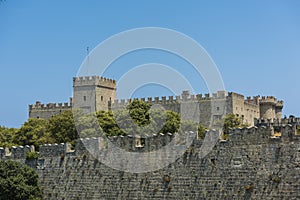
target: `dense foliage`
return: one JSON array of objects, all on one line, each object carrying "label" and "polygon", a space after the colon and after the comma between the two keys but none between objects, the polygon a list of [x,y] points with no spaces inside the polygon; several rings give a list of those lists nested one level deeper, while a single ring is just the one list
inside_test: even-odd
[{"label": "dense foliage", "polygon": [[106,112],[102,111],[97,113],[97,116],[99,120],[99,123],[105,135],[109,136],[130,134],[131,135],[149,135],[155,133],[173,133],[178,131],[180,124],[180,117],[178,113],[168,110],[158,109],[160,108],[149,109],[151,108],[149,104],[145,102],[137,100],[133,100],[125,109],[118,110],[113,112],[112,111]]},{"label": "dense foliage", "polygon": [[[47,120],[43,119],[28,119],[19,129],[0,127],[0,147],[7,147],[23,145],[34,145],[37,149],[41,144],[50,143],[56,143],[69,142],[74,143],[78,137],[91,137],[102,135],[109,136],[113,136],[131,134],[131,135],[140,134],[166,133],[168,132],[173,133],[178,131],[180,124],[180,118],[179,114],[172,111],[160,109],[150,109],[150,105],[142,101],[134,100],[124,109],[114,111],[98,111],[97,113],[85,114],[79,111],[74,111],[75,119],[72,111],[66,111]],[[78,129],[80,133],[80,136],[76,133]]]},{"label": "dense foliage", "polygon": [[10,128],[2,127],[0,125],[0,146],[3,147],[7,147],[16,145],[20,144],[18,143],[13,142],[15,141],[15,136],[17,135],[18,129],[14,128]]},{"label": "dense foliage", "polygon": [[37,200],[42,199],[42,191],[39,185],[38,180],[38,175],[34,170],[27,166],[23,164],[9,160],[3,161],[5,160],[0,160],[0,199],[11,200]]},{"label": "dense foliage", "polygon": [[[180,121],[180,115],[175,112],[157,107],[152,107],[146,102],[138,100],[133,100],[128,106],[123,109],[119,109],[115,111],[99,111],[96,113],[84,114],[78,110],[76,111],[66,111],[47,120],[43,119],[29,119],[19,129],[0,127],[0,147],[8,147],[22,145],[34,145],[37,149],[41,144],[50,143],[55,143],[70,142],[73,144],[78,137],[95,137],[102,135],[108,136],[127,135],[150,135],[154,133],[171,133],[189,131],[198,131],[198,138],[203,139],[205,136],[205,127],[193,122]],[[245,126],[238,117],[232,114],[228,114],[222,122],[222,126],[224,122],[224,132],[226,136],[230,128]],[[80,134],[80,136],[78,135],[77,130]]]},{"label": "dense foliage", "polygon": [[48,120],[42,119],[31,118],[26,121],[19,129],[13,128],[0,127],[0,146],[3,147],[19,146],[20,145],[24,146],[25,145],[33,145],[37,148],[42,144],[51,143],[72,142],[78,137],[75,128],[74,120],[73,119],[73,115],[71,111],[66,111],[61,114],[53,117]]}]

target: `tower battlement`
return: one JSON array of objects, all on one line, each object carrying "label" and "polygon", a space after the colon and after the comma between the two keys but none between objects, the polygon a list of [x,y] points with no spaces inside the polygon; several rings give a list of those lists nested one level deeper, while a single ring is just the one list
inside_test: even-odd
[{"label": "tower battlement", "polygon": [[82,77],[74,77],[73,80],[73,85],[74,87],[83,86],[89,86],[93,85],[97,86],[101,85],[111,87],[116,87],[116,81],[112,79],[103,77],[95,76],[86,76]]},{"label": "tower battlement", "polygon": [[279,107],[283,107],[283,101],[281,100],[276,100],[278,99],[273,96],[262,96],[259,100],[260,104],[271,104]]},{"label": "tower battlement", "polygon": [[222,99],[226,98],[226,92],[224,91],[220,91],[211,95],[209,93],[205,94],[195,94],[197,95],[190,94],[186,91],[183,91],[181,95],[173,96],[165,96],[157,97],[159,96],[154,97],[140,98],[121,99],[117,99],[112,102],[112,106],[125,105],[135,100],[140,100],[147,103],[152,104],[170,104],[183,101],[203,101],[215,99]]},{"label": "tower battlement", "polygon": [[10,148],[6,148],[0,147],[0,159],[6,158],[10,158],[15,160],[19,160],[19,159],[23,160],[27,158],[26,157],[27,152],[35,152],[35,149],[33,145],[28,145],[24,146],[20,146],[16,147],[17,146],[13,146],[9,149]]},{"label": "tower battlement", "polygon": [[72,110],[73,98],[70,98],[70,102],[60,103],[51,103],[43,104],[39,101],[35,101],[37,102],[34,104],[29,105],[29,118],[40,118],[47,119],[63,112],[67,110]]},{"label": "tower battlement", "polygon": [[29,110],[40,109],[46,109],[44,110],[49,109],[70,109],[72,106],[72,102],[56,103],[52,103],[42,104],[41,101],[36,101],[36,103],[34,104],[29,105]]},{"label": "tower battlement", "polygon": [[262,104],[269,103],[274,104],[278,101],[277,100],[274,96],[262,96],[260,99],[260,103],[264,103]]}]

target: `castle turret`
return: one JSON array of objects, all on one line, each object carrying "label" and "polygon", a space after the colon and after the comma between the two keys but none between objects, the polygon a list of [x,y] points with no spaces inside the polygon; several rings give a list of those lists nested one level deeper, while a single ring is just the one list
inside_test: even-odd
[{"label": "castle turret", "polygon": [[277,101],[275,97],[271,96],[266,96],[268,97],[263,96],[260,100],[260,117],[266,119],[272,119],[276,118],[275,108],[276,106]]}]

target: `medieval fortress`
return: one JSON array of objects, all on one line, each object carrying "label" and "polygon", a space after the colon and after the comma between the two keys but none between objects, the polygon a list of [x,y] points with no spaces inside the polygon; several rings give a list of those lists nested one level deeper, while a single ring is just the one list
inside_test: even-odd
[{"label": "medieval fortress", "polygon": [[[205,94],[190,95],[188,91],[183,91],[180,96],[176,96],[148,98],[141,98],[142,101],[145,101],[151,104],[160,104],[166,109],[180,113],[182,102],[191,102],[196,103],[196,109],[200,114],[200,123],[207,125],[209,120],[220,119],[225,115],[229,113],[232,113],[240,117],[244,123],[248,123],[250,125],[254,125],[254,118],[275,119],[281,119],[282,115],[283,101],[278,100],[272,96],[263,96],[248,97],[245,99],[244,95],[231,92],[219,91],[213,95]],[[33,105],[29,105],[29,118],[49,118],[62,112],[74,108],[81,108],[85,113],[103,110],[107,111],[113,108],[117,108],[123,106],[127,103],[132,101],[132,99],[124,100],[118,100],[116,93],[116,81],[111,79],[95,76],[89,77],[73,77],[73,98],[70,98],[70,103],[49,103],[45,105],[38,101]]]}]

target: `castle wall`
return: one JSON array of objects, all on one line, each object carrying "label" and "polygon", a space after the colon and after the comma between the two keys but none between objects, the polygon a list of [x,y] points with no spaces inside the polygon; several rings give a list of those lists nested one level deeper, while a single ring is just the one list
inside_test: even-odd
[{"label": "castle wall", "polygon": [[37,118],[48,119],[63,112],[67,110],[71,110],[72,108],[72,99],[70,99],[70,103],[57,103],[59,104],[53,103],[49,103],[45,105],[38,101],[35,103],[37,104],[29,105],[29,118]]},{"label": "castle wall", "polygon": [[[225,94],[220,92],[212,95],[211,97],[209,94],[202,95],[202,94],[193,95],[189,95],[187,91],[184,91],[181,96],[158,97],[148,97],[147,99],[143,98],[139,99],[145,102],[150,104],[152,106],[157,104],[161,106],[166,110],[171,110],[180,114],[182,120],[187,121],[192,121],[200,123],[205,127],[209,127],[213,119],[214,120],[219,120],[226,114],[227,110],[227,102]],[[128,104],[135,99],[122,99],[120,100],[115,100],[112,104],[112,110],[124,109]]]},{"label": "castle wall", "polygon": [[254,125],[254,118],[260,118],[260,111],[258,102],[255,96],[253,99],[252,99],[248,97],[246,101],[243,95],[232,92],[231,91],[228,95],[228,100],[230,103],[228,104],[232,104],[228,107],[232,107],[232,111],[227,113],[232,113],[236,115],[242,119],[243,121],[243,123],[247,123],[250,125]]},{"label": "castle wall", "polygon": [[[40,156],[36,163],[41,184],[44,190],[44,199],[48,200],[107,199],[234,199],[299,199],[300,175],[300,136],[296,134],[296,126],[286,125],[280,127],[281,137],[272,137],[274,130],[271,126],[263,126],[232,130],[229,141],[219,141],[208,155],[201,159],[203,140],[195,140],[190,148],[186,149],[185,153],[175,162],[162,169],[147,173],[133,174],[112,169],[106,166],[90,155],[86,150],[82,142],[98,148],[106,148],[103,141],[93,138],[78,141],[74,152],[68,150],[64,144],[52,145],[44,145],[40,147]],[[131,151],[145,151],[151,149],[155,146],[164,145],[172,139],[172,135],[158,135],[145,141],[144,147],[137,147],[133,137],[117,137],[111,138],[112,141]],[[210,131],[208,135],[217,133]],[[4,151],[0,147],[0,155]],[[20,155],[14,151],[14,155]],[[170,155],[164,154],[166,158]]]},{"label": "castle wall", "polygon": [[245,102],[244,107],[245,111],[244,109],[244,121],[242,122],[247,123],[250,125],[253,125],[254,123],[254,119],[256,118],[260,118],[260,111],[259,106],[252,103]]}]

